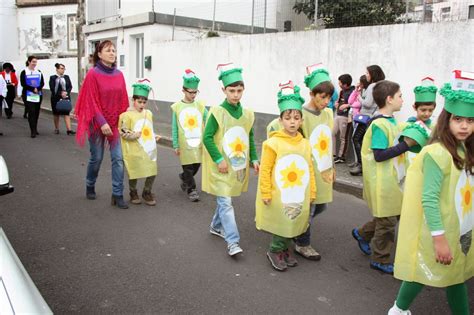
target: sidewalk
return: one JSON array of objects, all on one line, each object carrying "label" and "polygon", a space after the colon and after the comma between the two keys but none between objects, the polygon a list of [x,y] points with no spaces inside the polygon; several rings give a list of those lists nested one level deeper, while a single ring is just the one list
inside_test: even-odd
[{"label": "sidewalk", "polygon": [[[338,191],[343,193],[347,193],[359,198],[362,198],[362,188],[363,190],[362,176],[352,176],[349,172],[349,168],[346,163],[341,164],[336,164],[336,180],[334,185],[334,189]],[[171,130],[171,123],[166,123],[160,122],[158,125],[155,121],[155,130],[161,137],[159,144],[169,147],[172,147]],[[42,111],[51,114],[51,107],[49,98],[45,97],[42,103]],[[257,141],[257,152],[261,153],[261,143]],[[15,103],[23,106],[22,100],[15,99]]]}]

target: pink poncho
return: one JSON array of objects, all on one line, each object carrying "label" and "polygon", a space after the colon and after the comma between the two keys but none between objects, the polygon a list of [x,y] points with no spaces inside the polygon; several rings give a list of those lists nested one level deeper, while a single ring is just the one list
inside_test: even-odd
[{"label": "pink poncho", "polygon": [[88,72],[80,91],[75,109],[75,113],[78,123],[76,138],[77,142],[83,147],[87,133],[89,138],[102,134],[100,127],[107,123],[113,131],[113,135],[106,138],[111,146],[119,144],[119,136],[118,125],[119,115],[127,110],[129,106],[129,101],[124,78],[122,73],[115,68],[110,68],[99,62],[95,67]]}]

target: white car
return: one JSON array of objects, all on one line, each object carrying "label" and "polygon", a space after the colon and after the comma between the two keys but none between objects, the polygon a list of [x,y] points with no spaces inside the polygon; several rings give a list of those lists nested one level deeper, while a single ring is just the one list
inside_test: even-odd
[{"label": "white car", "polygon": [[[2,228],[0,226],[0,314],[52,314],[51,310],[43,298],[23,266],[7,238]],[[8,170],[4,159],[0,155],[0,196],[13,192],[14,188],[10,184]]]}]

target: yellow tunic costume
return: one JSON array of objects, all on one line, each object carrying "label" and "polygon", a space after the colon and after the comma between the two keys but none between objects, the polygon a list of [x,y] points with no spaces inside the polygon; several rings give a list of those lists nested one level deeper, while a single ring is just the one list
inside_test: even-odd
[{"label": "yellow tunic costume", "polygon": [[[371,148],[372,142],[372,128],[369,127],[364,137],[361,152],[363,171],[363,197],[366,201],[374,217],[380,218],[400,215],[403,195],[403,183],[405,175],[405,154],[396,157],[382,162],[376,162]],[[400,125],[392,124],[388,119],[382,118],[372,121],[371,126],[375,125],[384,132],[390,146],[398,145],[398,140],[401,130]]]},{"label": "yellow tunic costume", "polygon": [[143,178],[157,175],[157,150],[155,136],[153,129],[153,115],[151,111],[147,110],[139,112],[134,109],[129,109],[128,111],[121,114],[119,118],[119,128],[135,132],[141,132],[141,136],[137,139],[131,140],[126,140],[121,137],[121,141],[124,163],[128,173],[129,179]]},{"label": "yellow tunic costume", "polygon": [[207,192],[216,196],[229,197],[239,196],[243,192],[247,191],[249,176],[249,133],[254,122],[254,112],[244,108],[242,115],[239,119],[234,118],[228,113],[226,109],[220,106],[215,106],[210,109],[208,117],[213,115],[219,126],[218,132],[214,135],[214,141],[217,147],[222,154],[228,166],[228,173],[224,174],[219,172],[217,165],[212,159],[207,150],[203,150],[202,190]]},{"label": "yellow tunic costume", "polygon": [[[437,143],[425,147],[414,161],[408,172],[401,216],[395,263],[395,277],[399,279],[412,282],[412,281],[435,287],[446,287],[456,284],[463,283],[474,276],[474,249],[472,245],[472,230],[474,226],[474,205],[473,201],[474,189],[474,176],[456,168],[449,152],[441,144]],[[426,153],[432,158],[442,171],[444,175],[441,187],[440,202],[441,219],[445,227],[445,236],[454,259],[450,265],[444,265],[436,262],[434,247],[431,233],[425,219],[422,204],[423,174],[423,163]]]},{"label": "yellow tunic costume", "polygon": [[318,204],[323,204],[332,202],[333,198],[333,181],[334,173],[332,153],[332,145],[333,114],[331,109],[327,108],[321,111],[320,115],[316,115],[305,109],[303,109],[303,119],[302,129],[304,137],[308,139],[311,145],[313,165],[315,175],[317,191],[315,203]]},{"label": "yellow tunic costume", "polygon": [[[308,225],[310,199],[315,197],[316,189],[314,174],[312,167],[311,148],[308,140],[303,138],[299,133],[293,138],[281,131],[272,132],[272,137],[263,143],[261,172],[266,170],[267,160],[272,164],[271,175],[271,181],[267,183],[263,178],[265,174],[260,173],[256,202],[256,225],[257,229],[266,231],[282,237],[291,238],[302,234],[307,229]],[[272,200],[268,206],[263,203],[262,198]]]},{"label": "yellow tunic costume", "polygon": [[197,163],[201,163],[202,153],[202,136],[204,127],[203,120],[203,116],[205,109],[204,102],[198,102],[192,103],[176,102],[171,107],[176,115],[178,128],[178,137],[180,152],[179,158],[182,165],[187,165]]}]

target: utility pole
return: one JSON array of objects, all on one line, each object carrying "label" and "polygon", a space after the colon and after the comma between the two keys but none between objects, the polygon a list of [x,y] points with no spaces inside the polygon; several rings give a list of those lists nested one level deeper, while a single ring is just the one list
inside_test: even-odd
[{"label": "utility pole", "polygon": [[76,33],[77,45],[77,62],[78,80],[79,90],[81,86],[84,76],[84,71],[82,63],[85,53],[85,42],[83,30],[83,26],[86,24],[85,17],[85,0],[78,0],[77,17]]},{"label": "utility pole", "polygon": [[408,23],[408,19],[409,5],[409,0],[406,0],[406,5],[405,20],[405,24]]},{"label": "utility pole", "polygon": [[255,33],[254,32],[254,16],[255,4],[255,0],[252,0],[252,11],[251,26],[251,34]]},{"label": "utility pole", "polygon": [[423,10],[422,19],[421,23],[424,23],[425,22],[426,10],[426,0],[423,0]]},{"label": "utility pole", "polygon": [[172,40],[174,41],[175,34],[176,18],[176,8],[174,8],[173,21],[172,36]]},{"label": "utility pole", "polygon": [[213,11],[212,29],[213,33],[215,29],[215,22],[216,6],[216,0],[214,0]]},{"label": "utility pole", "polygon": [[317,26],[318,14],[318,0],[314,0],[315,4],[314,17],[314,25]]},{"label": "utility pole", "polygon": [[267,0],[265,0],[264,7],[264,26],[263,33],[266,33],[266,27],[267,11]]}]

